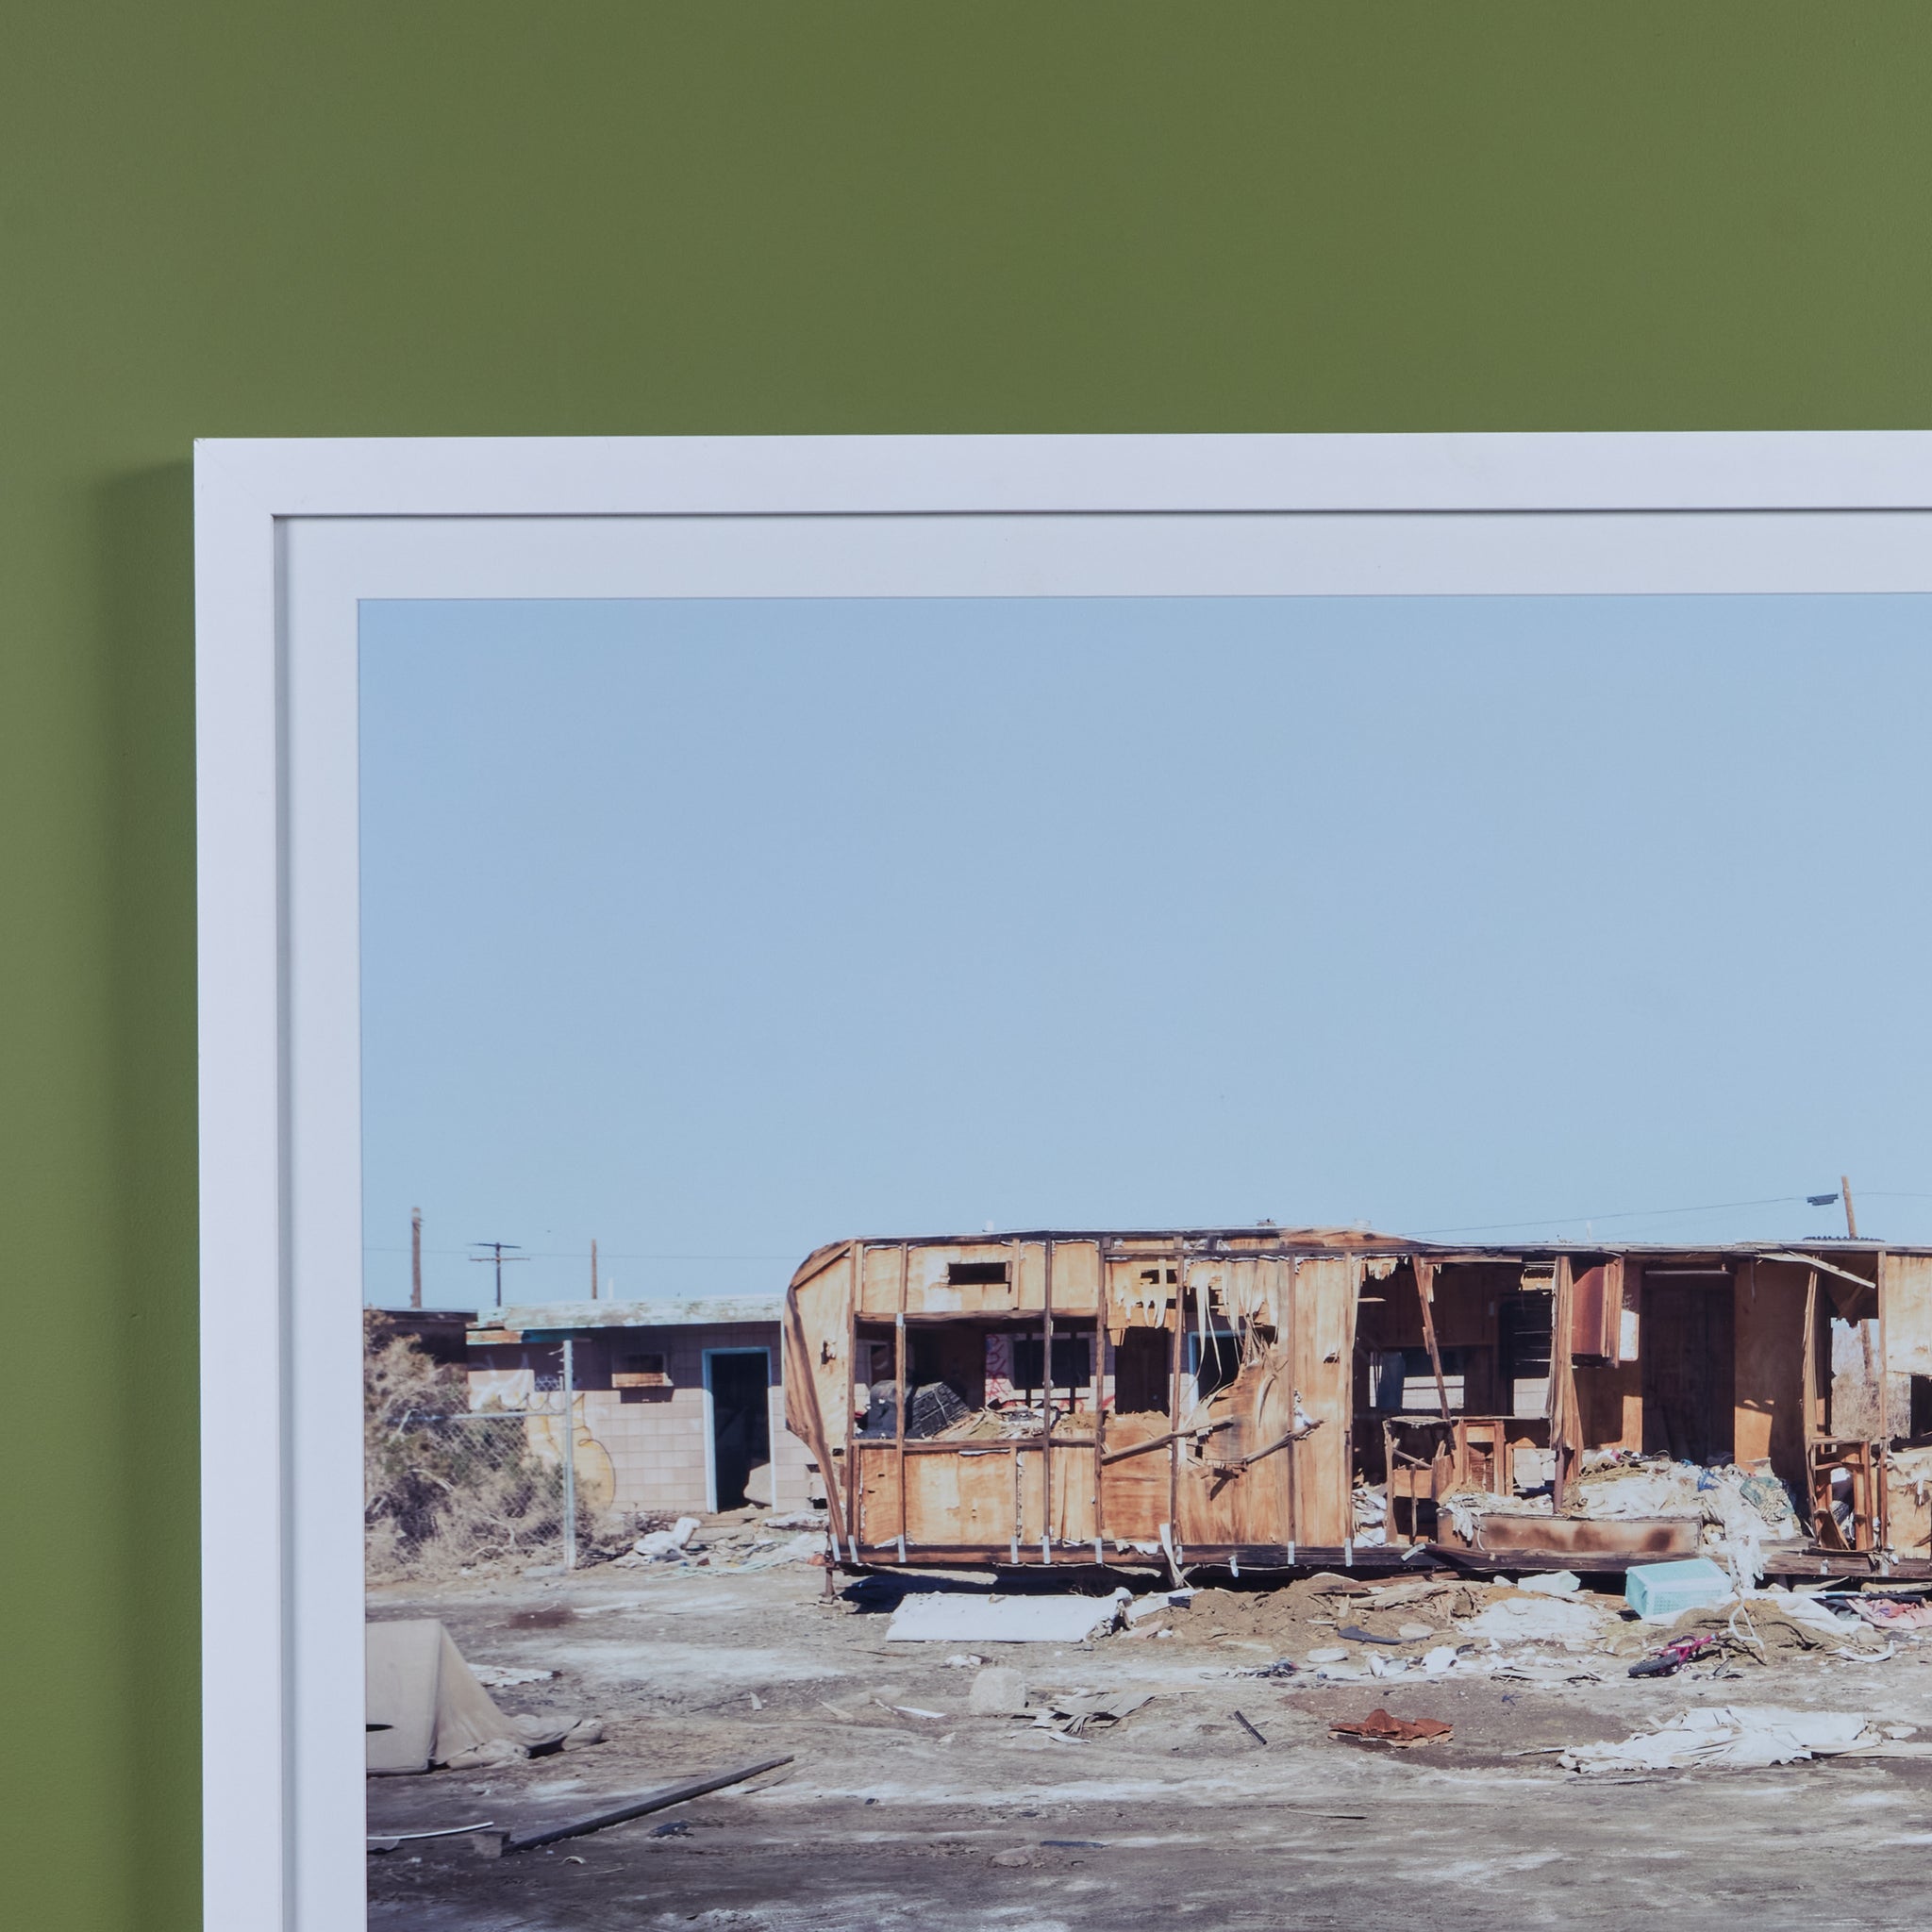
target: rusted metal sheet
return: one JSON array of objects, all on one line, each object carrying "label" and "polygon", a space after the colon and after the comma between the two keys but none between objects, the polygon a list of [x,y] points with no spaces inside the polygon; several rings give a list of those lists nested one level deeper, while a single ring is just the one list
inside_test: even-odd
[{"label": "rusted metal sheet", "polygon": [[1691,1519],[1595,1521],[1557,1518],[1494,1515],[1481,1519],[1475,1547],[1491,1554],[1511,1554],[1531,1550],[1569,1557],[1610,1557],[1624,1561],[1661,1559],[1696,1554],[1700,1547],[1701,1524]]},{"label": "rusted metal sheet", "polygon": [[1624,1261],[1620,1256],[1591,1261],[1574,1270],[1571,1292],[1571,1351],[1574,1358],[1609,1364],[1619,1359],[1621,1321],[1624,1298]]}]

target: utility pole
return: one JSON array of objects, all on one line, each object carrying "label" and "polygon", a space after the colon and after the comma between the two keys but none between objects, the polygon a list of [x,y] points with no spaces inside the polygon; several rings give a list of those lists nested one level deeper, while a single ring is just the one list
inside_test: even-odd
[{"label": "utility pole", "polygon": [[423,1307],[422,1294],[422,1212],[419,1207],[411,1209],[411,1290],[410,1306],[412,1309],[419,1309]]},{"label": "utility pole", "polygon": [[591,1299],[594,1302],[599,1299],[598,1271],[598,1250],[596,1239],[592,1238],[590,1244],[591,1263]]},{"label": "utility pole", "polygon": [[1847,1225],[1848,1238],[1857,1240],[1857,1236],[1853,1197],[1847,1175],[1841,1174],[1840,1184]]},{"label": "utility pole", "polygon": [[471,1261],[488,1264],[493,1260],[495,1274],[495,1306],[500,1308],[503,1305],[503,1286],[501,1270],[506,1261],[515,1262],[526,1259],[522,1254],[506,1254],[506,1250],[516,1249],[520,1244],[499,1241],[477,1241],[471,1244],[476,1247],[491,1250],[490,1254],[472,1255]]}]

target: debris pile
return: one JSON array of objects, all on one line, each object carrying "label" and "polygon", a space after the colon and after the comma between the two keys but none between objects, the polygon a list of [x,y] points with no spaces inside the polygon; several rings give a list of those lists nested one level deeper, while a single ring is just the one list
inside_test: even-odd
[{"label": "debris pile", "polygon": [[615,1559],[614,1567],[642,1567],[655,1562],[677,1560],[691,1548],[692,1540],[701,1525],[696,1516],[680,1516],[672,1526],[649,1531],[638,1538],[629,1553]]},{"label": "debris pile", "polygon": [[1370,1486],[1358,1475],[1352,1493],[1354,1542],[1366,1547],[1378,1547],[1387,1543],[1387,1503],[1385,1490]]},{"label": "debris pile", "polygon": [[[1236,1675],[1307,1685],[1497,1677],[1538,1688],[1602,1682],[1624,1676],[1735,1677],[1812,1657],[1880,1663],[1932,1633],[1932,1601],[1923,1590],[1872,1583],[1859,1591],[1821,1592],[1738,1587],[1714,1566],[1694,1560],[1715,1579],[1717,1602],[1689,1598],[1661,1616],[1647,1619],[1607,1591],[1586,1589],[1574,1572],[1556,1572],[1485,1582],[1441,1576],[1374,1585],[1353,1578],[1319,1574],[1273,1591],[1198,1590],[1183,1601],[1179,1592],[1153,1594],[1129,1606],[1127,1638],[1185,1632],[1193,1641],[1262,1653],[1230,1666]],[[1646,1601],[1666,1601],[1643,1590],[1646,1574],[1668,1577],[1691,1564],[1638,1566],[1632,1591]]]},{"label": "debris pile", "polygon": [[827,1545],[823,1513],[802,1510],[716,1524],[703,1531],[698,1518],[687,1515],[678,1518],[673,1525],[645,1531],[625,1553],[613,1558],[611,1568],[646,1569],[661,1565],[701,1566],[730,1569],[763,1569],[785,1563],[820,1560]]},{"label": "debris pile", "polygon": [[1031,1720],[1029,1728],[1048,1731],[1062,1739],[1077,1739],[1094,1727],[1111,1728],[1148,1704],[1151,1693],[1122,1690],[1105,1691],[1072,1690],[1046,1694],[1035,1701],[1020,1671],[994,1665],[978,1671],[969,1694],[968,1710],[971,1715]]},{"label": "debris pile", "polygon": [[[1584,1451],[1577,1479],[1565,1499],[1564,1518],[1588,1521],[1696,1521],[1701,1526],[1700,1541],[1724,1559],[1741,1582],[1750,1583],[1763,1576],[1762,1546],[1804,1541],[1805,1531],[1789,1489],[1767,1463],[1707,1465],[1629,1451],[1601,1449]],[[1475,1543],[1481,1519],[1487,1515],[1553,1516],[1555,1508],[1543,1458],[1521,1458],[1513,1492],[1506,1495],[1470,1488],[1444,1494],[1438,1506],[1465,1542]]]}]

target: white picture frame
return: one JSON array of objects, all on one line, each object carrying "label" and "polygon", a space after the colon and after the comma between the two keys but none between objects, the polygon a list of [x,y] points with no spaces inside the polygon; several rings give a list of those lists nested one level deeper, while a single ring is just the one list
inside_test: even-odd
[{"label": "white picture frame", "polygon": [[355,614],[373,596],[1070,595],[1932,591],[1932,433],[1844,433],[1392,436],[1145,436],[204,441],[196,452],[205,1922],[212,1932],[332,1932],[363,1924],[362,1743],[354,1717],[361,1662]]}]

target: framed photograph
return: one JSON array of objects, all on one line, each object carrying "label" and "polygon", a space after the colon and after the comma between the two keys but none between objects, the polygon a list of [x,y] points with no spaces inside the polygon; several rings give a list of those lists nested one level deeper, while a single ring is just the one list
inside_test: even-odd
[{"label": "framed photograph", "polygon": [[[1526,1613],[1620,1657],[1609,1612],[1769,1592],[1817,1617],[1819,1584],[1932,1578],[1932,1211],[1927,1207],[1924,724],[1932,677],[1932,436],[1857,434],[208,441],[197,452],[206,1899],[216,1930],[874,1923],[887,1893],[938,1924],[1097,1924],[1098,1899],[1171,1882],[1234,1924],[1246,1802],[1279,1852],[1326,1737],[1448,1751],[1454,1691],[1503,1652],[1468,1628]],[[1387,1812],[1389,1765],[1339,1744],[1341,1784]],[[1325,1910],[1346,1880],[1312,1858],[1296,1882]]]}]

